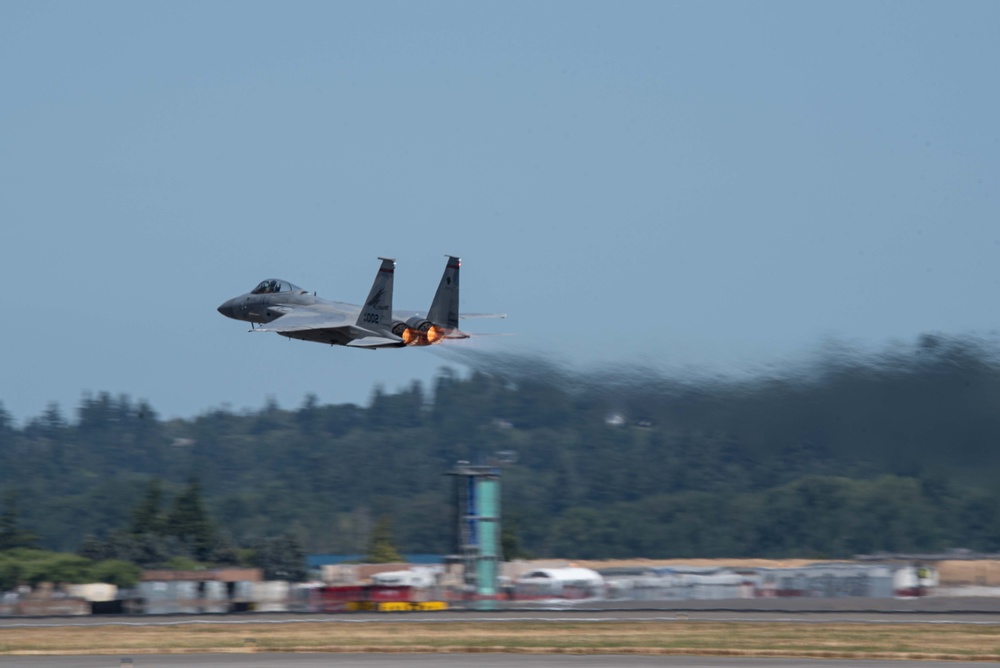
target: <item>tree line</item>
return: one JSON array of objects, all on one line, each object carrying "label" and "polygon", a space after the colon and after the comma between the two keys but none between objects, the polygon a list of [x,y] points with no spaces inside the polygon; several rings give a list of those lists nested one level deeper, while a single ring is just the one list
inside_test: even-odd
[{"label": "tree line", "polygon": [[[55,404],[20,427],[0,408],[0,489],[16,492],[21,527],[44,548],[127,558],[177,556],[220,563],[285,535],[307,552],[365,554],[379,518],[391,518],[393,544],[403,553],[449,553],[453,548],[452,479],[445,475],[459,460],[501,466],[507,555],[566,558],[760,556],[844,557],[881,551],[1000,550],[1000,492],[994,482],[1000,469],[1000,355],[994,342],[971,338],[927,336],[873,354],[833,345],[807,363],[741,380],[655,373],[639,368],[580,374],[533,358],[489,357],[471,359],[468,374],[442,368],[429,389],[419,382],[392,394],[376,388],[368,405],[321,405],[310,395],[294,410],[270,402],[251,412],[213,409],[190,419],[162,420],[148,403],[106,393],[84,396],[71,419]],[[204,516],[191,512],[192,483]]]}]

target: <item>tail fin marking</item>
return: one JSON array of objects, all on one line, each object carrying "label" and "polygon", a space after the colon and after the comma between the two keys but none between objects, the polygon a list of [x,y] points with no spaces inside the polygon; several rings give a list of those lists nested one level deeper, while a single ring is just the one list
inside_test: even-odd
[{"label": "tail fin marking", "polygon": [[370,292],[362,308],[357,321],[357,326],[368,330],[383,331],[391,331],[392,321],[392,300],[395,259],[379,257],[382,262]]},{"label": "tail fin marking", "polygon": [[461,263],[460,257],[448,256],[448,261],[445,270],[438,287],[427,315],[427,320],[437,325],[450,329],[457,329],[459,317],[459,271]]}]

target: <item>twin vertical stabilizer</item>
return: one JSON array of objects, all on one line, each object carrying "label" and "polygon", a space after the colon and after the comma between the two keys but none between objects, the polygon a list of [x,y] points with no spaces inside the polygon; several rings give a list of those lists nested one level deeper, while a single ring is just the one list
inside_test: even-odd
[{"label": "twin vertical stabilizer", "polygon": [[390,332],[392,324],[392,301],[395,260],[390,258],[380,258],[382,263],[367,299],[363,305],[357,321],[357,326],[368,330]]},{"label": "twin vertical stabilizer", "polygon": [[457,329],[459,317],[459,271],[461,263],[460,257],[448,256],[448,262],[440,283],[427,315],[427,320],[446,329]]}]

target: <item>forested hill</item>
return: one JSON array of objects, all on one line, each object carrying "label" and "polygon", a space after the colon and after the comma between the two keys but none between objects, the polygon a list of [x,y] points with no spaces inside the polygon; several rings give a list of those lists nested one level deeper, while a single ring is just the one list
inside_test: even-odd
[{"label": "forested hill", "polygon": [[17,500],[18,522],[52,549],[76,550],[86,534],[100,536],[124,527],[152,480],[162,480],[168,498],[196,477],[215,525],[238,545],[291,530],[310,552],[362,553],[375,518],[391,517],[395,542],[402,552],[448,553],[451,530],[449,469],[459,460],[503,463],[503,498],[508,549],[538,557],[841,556],[879,551],[928,551],[959,547],[988,551],[1000,550],[1000,358],[995,345],[978,340],[923,336],[916,344],[870,355],[830,350],[806,369],[743,381],[669,378],[638,371],[578,375],[531,359],[488,358],[467,378],[444,369],[429,389],[417,385],[393,395],[376,390],[369,406],[319,405],[309,396],[296,411],[269,405],[251,413],[214,410],[189,420],[161,420],[153,407],[123,396],[87,396],[70,417],[54,407],[20,427],[0,410],[0,491]]}]

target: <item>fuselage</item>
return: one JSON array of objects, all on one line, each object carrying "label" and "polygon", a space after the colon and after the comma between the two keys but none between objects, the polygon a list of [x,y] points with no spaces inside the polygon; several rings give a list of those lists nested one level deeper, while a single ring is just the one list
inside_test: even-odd
[{"label": "fuselage", "polygon": [[265,279],[249,292],[228,300],[216,309],[226,317],[259,325],[250,329],[260,332],[274,332],[285,337],[329,344],[372,348],[434,345],[446,339],[461,339],[470,336],[458,330],[458,258],[448,255],[449,261],[429,311],[396,310],[391,303],[395,260],[384,257],[368,296],[362,305],[326,300],[281,279]]},{"label": "fuselage", "polygon": [[357,313],[361,307],[356,305],[342,304],[320,298],[294,285],[279,279],[269,279],[262,282],[252,291],[228,300],[216,309],[223,315],[233,319],[262,324],[271,322],[287,312],[285,307],[292,308],[306,306],[320,310],[327,305],[332,311],[343,312],[342,306]]}]

